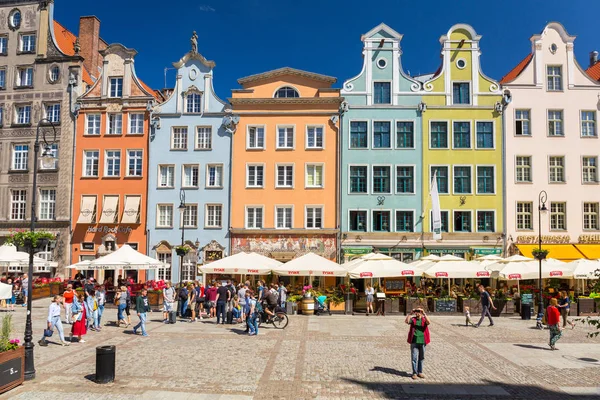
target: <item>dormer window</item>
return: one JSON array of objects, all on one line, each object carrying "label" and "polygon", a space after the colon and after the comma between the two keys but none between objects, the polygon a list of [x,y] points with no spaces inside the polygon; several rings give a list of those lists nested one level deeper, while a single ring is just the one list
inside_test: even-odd
[{"label": "dormer window", "polygon": [[547,91],[562,91],[562,66],[547,66]]},{"label": "dormer window", "polygon": [[186,97],[186,109],[187,113],[200,113],[201,111],[201,95],[198,93],[189,93]]},{"label": "dormer window", "polygon": [[299,94],[297,90],[291,87],[287,86],[286,86],[277,90],[274,97],[277,98],[300,98]]},{"label": "dormer window", "polygon": [[118,98],[122,97],[123,87],[123,78],[121,77],[112,77],[114,78],[110,78],[110,90],[109,97],[114,98]]}]

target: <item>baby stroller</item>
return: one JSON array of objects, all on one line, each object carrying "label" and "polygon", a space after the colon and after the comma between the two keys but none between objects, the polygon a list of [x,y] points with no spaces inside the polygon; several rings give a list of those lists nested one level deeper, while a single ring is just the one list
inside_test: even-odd
[{"label": "baby stroller", "polygon": [[329,313],[327,314],[331,315],[331,311],[330,311],[327,303],[326,302],[327,297],[323,295],[321,296],[315,297],[314,301],[315,305],[315,307],[314,314],[318,316],[324,313]]}]

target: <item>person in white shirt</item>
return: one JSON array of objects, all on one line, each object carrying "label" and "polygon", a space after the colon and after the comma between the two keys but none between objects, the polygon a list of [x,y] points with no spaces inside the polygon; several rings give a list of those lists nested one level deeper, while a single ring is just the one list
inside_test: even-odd
[{"label": "person in white shirt", "polygon": [[163,290],[163,304],[164,308],[163,310],[164,320],[163,322],[167,323],[169,317],[168,315],[170,311],[173,311],[173,307],[175,300],[175,291],[172,287],[170,282],[166,282],[166,286]]},{"label": "person in white shirt", "polygon": [[[54,326],[58,331],[60,339],[62,346],[67,346],[70,344],[65,341],[63,328],[61,320],[61,310],[62,296],[56,295],[53,300],[49,307],[47,322],[47,330],[52,330]],[[46,330],[44,330],[44,334],[42,338],[39,342],[40,346],[48,346],[48,342],[46,340]]]}]

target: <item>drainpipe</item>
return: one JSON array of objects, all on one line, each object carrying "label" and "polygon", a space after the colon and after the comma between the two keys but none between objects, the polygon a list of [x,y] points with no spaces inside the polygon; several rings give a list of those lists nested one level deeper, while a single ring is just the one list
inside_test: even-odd
[{"label": "drainpipe", "polygon": [[337,197],[336,201],[337,205],[336,222],[338,228],[337,239],[337,259],[338,265],[342,263],[343,259],[341,247],[342,237],[341,215],[342,211],[342,183],[340,178],[342,175],[343,141],[343,116],[347,109],[347,103],[343,100],[338,111],[339,116],[338,137],[336,175],[338,178]]},{"label": "drainpipe", "polygon": [[503,227],[502,239],[503,241],[502,253],[502,257],[506,257],[507,253],[507,248],[506,250],[507,242],[507,203],[506,199],[507,191],[506,163],[506,136],[505,113],[506,107],[504,105],[502,115],[502,155],[501,153],[502,161],[502,172],[503,176],[502,183],[502,193]]},{"label": "drainpipe", "polygon": [[[232,247],[233,241],[232,243],[231,227],[232,229],[231,217],[232,211],[231,213],[232,195],[232,178],[233,156],[233,144],[235,129],[230,133],[230,144],[229,169],[229,181],[228,204],[228,221],[229,229],[227,233],[229,237],[228,243],[229,241],[228,255],[231,256],[233,248]],[[203,274],[203,282],[205,282],[205,274]]]}]

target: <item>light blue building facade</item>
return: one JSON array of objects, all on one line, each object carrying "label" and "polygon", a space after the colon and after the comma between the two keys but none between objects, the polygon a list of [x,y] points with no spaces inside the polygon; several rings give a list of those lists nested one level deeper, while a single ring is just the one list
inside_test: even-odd
[{"label": "light blue building facade", "polygon": [[420,120],[421,84],[404,73],[401,62],[401,35],[386,25],[380,24],[360,38],[364,42],[363,55],[363,68],[359,75],[345,82],[340,95],[346,99],[342,109],[342,129],[340,186],[341,250],[345,260],[374,250],[408,262],[419,257],[422,249],[421,221],[423,197],[421,192],[422,162],[421,124]]},{"label": "light blue building facade", "polygon": [[[169,264],[170,268],[160,269],[150,278],[170,280],[174,282],[193,280],[198,276],[197,265],[216,260],[228,255],[229,239],[228,231],[229,225],[231,137],[232,132],[221,124],[231,107],[216,96],[213,87],[213,70],[215,63],[204,58],[196,49],[196,35],[192,39],[192,50],[178,62],[173,64],[177,71],[175,86],[170,98],[155,108],[152,117],[152,126],[149,148],[148,214],[149,254]],[[182,244],[182,226],[187,253],[182,260],[176,253],[175,247]],[[185,195],[183,213],[180,206],[182,190]]]}]

